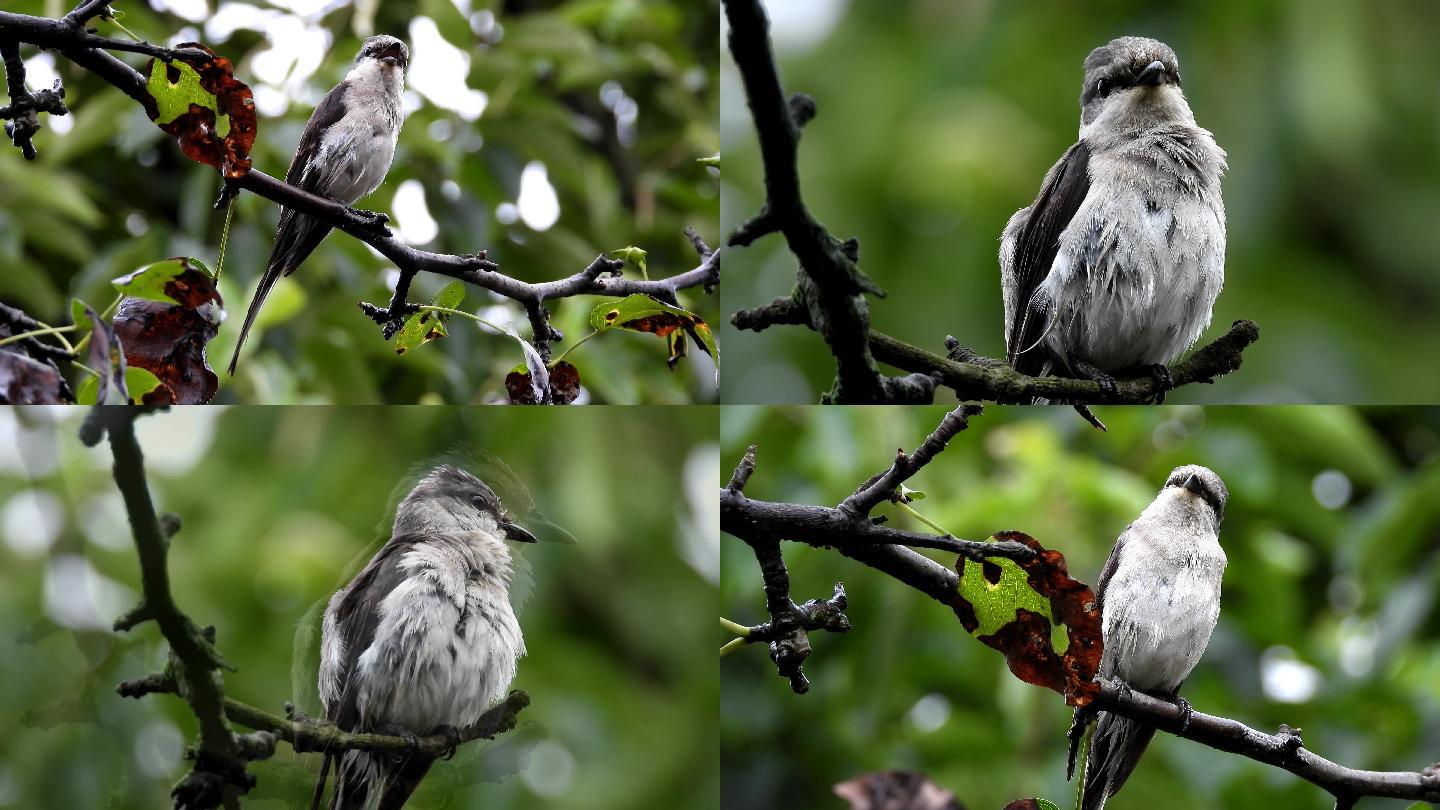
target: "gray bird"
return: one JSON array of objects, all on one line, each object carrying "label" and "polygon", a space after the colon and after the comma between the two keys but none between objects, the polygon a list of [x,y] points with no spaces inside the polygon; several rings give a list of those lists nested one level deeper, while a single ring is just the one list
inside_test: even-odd
[{"label": "gray bird", "polygon": [[[448,733],[476,722],[486,710],[505,696],[526,647],[509,598],[512,563],[507,541],[534,543],[537,538],[512,521],[497,495],[480,479],[456,467],[441,464],[419,481],[398,506],[390,539],[360,573],[331,599],[324,615],[318,684],[326,717],[344,731],[413,735]],[[402,807],[434,760],[416,753],[392,755],[351,750],[341,756],[331,810]],[[314,798],[318,807],[332,756],[327,754]]]},{"label": "gray bird", "polygon": [[[305,126],[285,178],[289,184],[349,206],[374,192],[381,185],[392,162],[404,118],[402,95],[409,52],[404,42],[387,34],[366,38],[349,74],[322,99]],[[276,239],[263,275],[247,312],[228,370],[233,377],[241,349],[267,296],[280,277],[294,272],[330,232],[331,226],[284,207],[281,212]],[[384,222],[383,215],[365,213],[378,226]]]},{"label": "gray bird", "polygon": [[[1177,696],[1179,689],[1203,655],[1219,616],[1222,577],[1228,560],[1217,539],[1229,493],[1219,475],[1198,464],[1174,468],[1157,497],[1119,537],[1099,576],[1097,596],[1102,614],[1104,648],[1098,675],[1103,679],[1118,679],[1130,688],[1171,702],[1179,701],[1188,718],[1190,706]],[[1082,810],[1099,810],[1125,783],[1153,735],[1153,727],[1102,711],[1092,736],[1083,781]]]},{"label": "gray bird", "polygon": [[1153,373],[1164,389],[1171,385],[1166,367],[1190,347],[1208,326],[1224,279],[1225,216],[1220,183],[1227,157],[1210,132],[1198,126],[1183,93],[1177,56],[1167,45],[1149,38],[1121,37],[1091,52],[1084,63],[1079,139],[1048,172],[1035,203],[1014,213],[1002,234],[1000,257],[1008,361],[1015,370],[1032,376],[1053,375],[1093,379],[1111,390],[1117,373]]}]

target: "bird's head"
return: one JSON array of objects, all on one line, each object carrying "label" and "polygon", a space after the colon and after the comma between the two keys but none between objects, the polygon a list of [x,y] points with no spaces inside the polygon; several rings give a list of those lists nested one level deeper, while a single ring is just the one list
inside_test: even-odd
[{"label": "bird's head", "polygon": [[1174,489],[1180,499],[1213,516],[1214,523],[1217,531],[1223,520],[1229,491],[1220,476],[1208,468],[1200,465],[1184,465],[1173,469],[1166,481],[1165,488],[1161,493]]},{"label": "bird's head", "polygon": [[395,69],[403,73],[408,66],[409,58],[408,48],[404,42],[397,38],[389,35],[377,35],[366,38],[355,60],[357,66],[367,59],[376,61],[387,68]]},{"label": "bird's head", "polygon": [[1159,123],[1180,122],[1194,125],[1194,118],[1182,91],[1178,58],[1172,48],[1157,40],[1140,37],[1121,37],[1093,50],[1084,61],[1085,74],[1080,102],[1082,110],[1081,133],[1093,128],[1125,129]]},{"label": "bird's head", "polygon": [[480,532],[518,542],[535,543],[536,537],[515,523],[494,491],[477,477],[458,467],[446,464],[434,468],[416,484],[399,505],[396,514],[395,535],[428,532]]}]

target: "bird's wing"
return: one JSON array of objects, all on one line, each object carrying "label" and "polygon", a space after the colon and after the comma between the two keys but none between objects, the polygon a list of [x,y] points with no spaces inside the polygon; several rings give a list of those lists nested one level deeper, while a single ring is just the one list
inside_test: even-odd
[{"label": "bird's wing", "polygon": [[348,587],[334,613],[334,629],[341,642],[342,660],[333,692],[339,699],[326,704],[326,717],[345,731],[353,730],[359,722],[356,694],[357,684],[353,677],[359,657],[371,646],[380,620],[377,605],[407,577],[399,565],[400,559],[419,539],[402,537],[393,539],[384,546]]},{"label": "bird's wing", "polygon": [[1071,147],[1048,173],[1038,196],[1015,239],[1007,284],[1013,284],[1013,305],[1017,310],[1010,319],[1010,330],[1007,336],[1007,358],[1014,369],[1030,375],[1042,373],[1046,355],[1034,349],[1043,337],[1048,324],[1045,302],[1035,300],[1036,292],[1049,274],[1058,252],[1060,235],[1069,224],[1088,194],[1090,186],[1088,167],[1090,151],[1083,139]]},{"label": "bird's wing", "polygon": [[1106,589],[1118,566],[1121,550],[1130,532],[1128,527],[1118,538],[1101,570],[1096,584],[1095,591],[1097,602],[1097,609],[1103,610],[1103,605]]},{"label": "bird's wing", "polygon": [[[323,240],[330,230],[330,226],[300,214],[289,208],[282,207],[276,238],[264,272],[247,312],[229,367],[230,376],[235,374],[240,352],[265,300],[280,276],[292,273]],[[286,174],[286,182],[312,193],[323,193],[320,188],[323,172],[310,170],[319,167],[319,144],[325,131],[343,118],[346,111],[343,98],[349,86],[349,81],[342,81],[325,96],[312,114],[303,131],[294,156]]]},{"label": "bird's wing", "polygon": [[347,79],[335,86],[319,103],[305,126],[285,178],[286,182],[314,193],[320,193],[317,189],[320,173],[309,171],[319,154],[319,145],[325,131],[343,118],[347,109],[343,99],[350,85]]}]

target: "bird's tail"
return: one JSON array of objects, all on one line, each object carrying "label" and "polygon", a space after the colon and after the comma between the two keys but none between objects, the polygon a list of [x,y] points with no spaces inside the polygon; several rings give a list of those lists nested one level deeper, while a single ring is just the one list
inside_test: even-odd
[{"label": "bird's tail", "polygon": [[1118,792],[1128,778],[1154,734],[1154,728],[1104,711],[1099,718],[1091,738],[1084,776],[1080,810],[1102,810],[1107,798]]},{"label": "bird's tail", "polygon": [[262,276],[256,291],[247,311],[228,369],[229,376],[233,377],[237,368],[238,358],[248,335],[269,293],[282,274],[280,267],[271,263]]},{"label": "bird's tail", "polygon": [[388,754],[351,750],[341,757],[336,779],[335,791],[329,810],[401,810],[435,761],[433,756],[417,753]]}]

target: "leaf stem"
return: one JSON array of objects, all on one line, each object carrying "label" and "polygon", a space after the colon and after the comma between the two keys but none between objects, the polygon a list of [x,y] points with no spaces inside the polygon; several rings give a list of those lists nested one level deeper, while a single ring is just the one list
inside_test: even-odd
[{"label": "leaf stem", "polygon": [[72,325],[53,327],[47,327],[27,332],[20,333],[0,339],[0,346],[19,342],[28,338],[37,337],[47,335],[58,335],[65,332],[75,331],[76,326]]},{"label": "leaf stem", "polygon": [[751,633],[749,628],[722,617],[719,618],[721,627],[728,632],[743,638],[748,636]]},{"label": "leaf stem", "polygon": [[456,315],[464,317],[495,330],[503,334],[507,334],[507,330],[502,328],[491,322],[475,314],[455,309],[431,305],[421,305],[417,310],[421,312],[433,312],[451,315]]},{"label": "leaf stem", "polygon": [[908,504],[897,501],[895,505],[935,531],[946,537],[954,537],[954,535],[943,528],[920,513]]},{"label": "leaf stem", "polygon": [[748,640],[744,638],[736,638],[721,647],[720,652],[720,657],[724,657],[744,646]]}]

